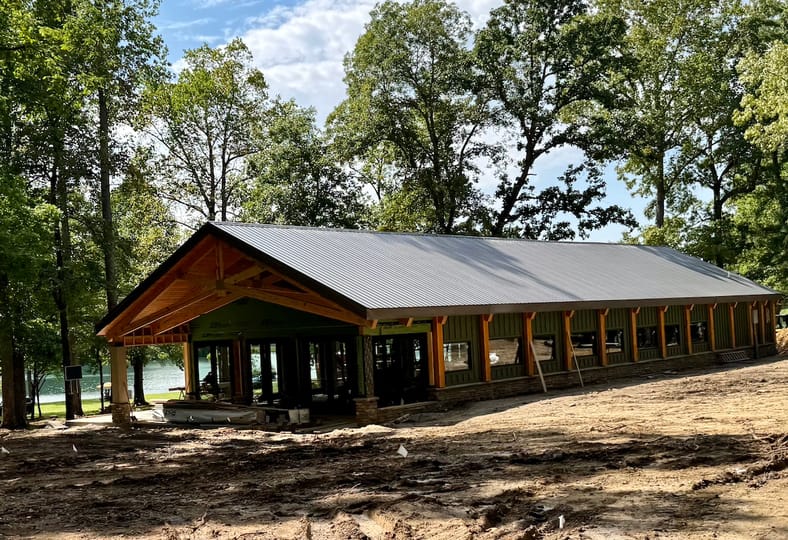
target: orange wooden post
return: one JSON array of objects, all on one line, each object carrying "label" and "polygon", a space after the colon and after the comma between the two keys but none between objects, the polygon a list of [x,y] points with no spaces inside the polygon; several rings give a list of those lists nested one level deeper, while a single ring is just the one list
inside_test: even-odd
[{"label": "orange wooden post", "polygon": [[757,302],[752,302],[751,304],[747,304],[747,315],[748,325],[749,341],[749,345],[754,346],[755,344],[754,319],[753,321],[753,308],[756,306]]},{"label": "orange wooden post", "polygon": [[687,344],[687,354],[691,355],[693,351],[692,347],[691,330],[691,313],[694,308],[694,305],[686,305],[684,311],[684,318],[685,332]]},{"label": "orange wooden post", "polygon": [[658,330],[660,345],[661,358],[667,358],[667,347],[665,331],[665,315],[668,309],[668,306],[660,306],[657,308],[658,322]]},{"label": "orange wooden post", "polygon": [[639,362],[639,354],[637,338],[637,317],[640,311],[640,307],[635,308],[630,308],[630,333],[632,352],[632,362]]},{"label": "orange wooden post", "polygon": [[716,303],[707,305],[708,321],[707,330],[709,338],[709,345],[712,352],[716,351],[716,339],[715,316],[715,312],[717,305]]},{"label": "orange wooden post", "polygon": [[492,380],[492,375],[490,359],[489,334],[489,324],[493,318],[493,314],[484,314],[479,316],[480,326],[481,353],[482,377],[483,381],[488,382]]},{"label": "orange wooden post", "polygon": [[609,309],[600,309],[598,312],[598,337],[597,344],[601,366],[608,366],[608,360],[606,342],[606,318],[609,312]]},{"label": "orange wooden post", "polygon": [[524,342],[522,346],[524,353],[526,368],[526,373],[529,377],[535,375],[536,369],[535,365],[536,359],[533,354],[531,344],[533,341],[533,334],[532,323],[536,315],[536,312],[527,312],[523,314]]},{"label": "orange wooden post", "polygon": [[766,336],[767,328],[766,330],[765,306],[766,302],[759,302],[758,306],[759,308],[760,333],[761,340],[760,338],[760,343],[766,343]]},{"label": "orange wooden post", "polygon": [[446,386],[445,379],[445,362],[443,348],[443,335],[444,325],[447,319],[446,315],[441,317],[434,317],[432,323],[432,332],[433,342],[432,340],[435,373],[434,378],[434,383],[437,388],[443,388]]},{"label": "orange wooden post", "polygon": [[570,372],[573,368],[573,348],[571,340],[571,320],[574,314],[574,311],[565,311],[563,314],[564,342],[565,364],[565,369]]},{"label": "orange wooden post", "polygon": [[729,321],[731,337],[731,348],[736,348],[737,346],[736,340],[735,321],[735,309],[738,303],[728,303]]},{"label": "orange wooden post", "polygon": [[772,343],[776,343],[776,330],[777,322],[776,305],[776,301],[770,301],[769,306],[771,317],[771,327],[769,331]]}]

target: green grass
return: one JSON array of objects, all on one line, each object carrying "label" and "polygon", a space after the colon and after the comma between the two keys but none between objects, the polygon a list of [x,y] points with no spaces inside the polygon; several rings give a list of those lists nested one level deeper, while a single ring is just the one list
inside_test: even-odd
[{"label": "green grass", "polygon": [[[65,418],[65,402],[41,403],[41,413],[44,420],[52,417]],[[99,399],[84,399],[82,403],[85,416],[95,415],[100,413],[101,403]],[[146,394],[146,398],[148,402],[153,403],[153,401],[173,399],[178,399],[180,392],[168,392],[159,394]],[[38,415],[38,410],[36,407],[36,418]],[[104,405],[109,405],[106,401]]]}]

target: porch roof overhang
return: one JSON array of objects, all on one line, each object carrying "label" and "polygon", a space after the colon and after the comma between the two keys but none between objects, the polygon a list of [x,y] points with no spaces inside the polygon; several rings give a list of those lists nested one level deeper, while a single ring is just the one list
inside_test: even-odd
[{"label": "porch roof overhang", "polygon": [[96,325],[97,334],[106,338],[112,343],[126,346],[180,343],[188,341],[188,323],[198,317],[244,298],[251,298],[303,311],[360,326],[369,326],[374,324],[366,318],[366,309],[294,270],[208,224],[200,229]]}]

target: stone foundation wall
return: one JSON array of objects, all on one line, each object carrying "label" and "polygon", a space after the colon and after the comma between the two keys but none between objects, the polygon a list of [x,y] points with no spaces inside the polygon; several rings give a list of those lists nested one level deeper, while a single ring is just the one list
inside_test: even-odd
[{"label": "stone foundation wall", "polygon": [[[542,393],[542,387],[538,376],[497,380],[486,382],[452,386],[440,389],[434,388],[429,389],[429,402],[381,408],[377,408],[377,398],[360,398],[356,400],[356,419],[359,425],[390,422],[406,414],[420,412],[442,410],[454,403],[495,399],[533,393]],[[583,369],[581,373],[585,384],[601,383],[621,378],[646,375],[668,371],[678,371],[721,364],[719,356],[722,351],[708,352],[673,357],[666,359],[656,359]],[[545,374],[545,380],[548,390],[580,387],[577,371]],[[775,344],[764,344],[758,348],[758,356],[763,358],[777,354]],[[735,350],[744,352],[748,358],[754,358],[754,351],[752,347],[743,347]],[[729,349],[723,352],[733,351]]]}]

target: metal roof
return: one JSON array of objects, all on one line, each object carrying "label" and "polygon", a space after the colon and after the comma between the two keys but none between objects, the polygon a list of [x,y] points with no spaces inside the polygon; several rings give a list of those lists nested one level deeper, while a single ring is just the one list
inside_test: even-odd
[{"label": "metal roof", "polygon": [[257,256],[347,304],[364,308],[368,319],[480,313],[706,303],[772,299],[779,294],[775,291],[698,259],[664,247],[592,243],[549,242],[509,239],[411,234],[216,222],[205,225],[241,249],[254,251]]}]

